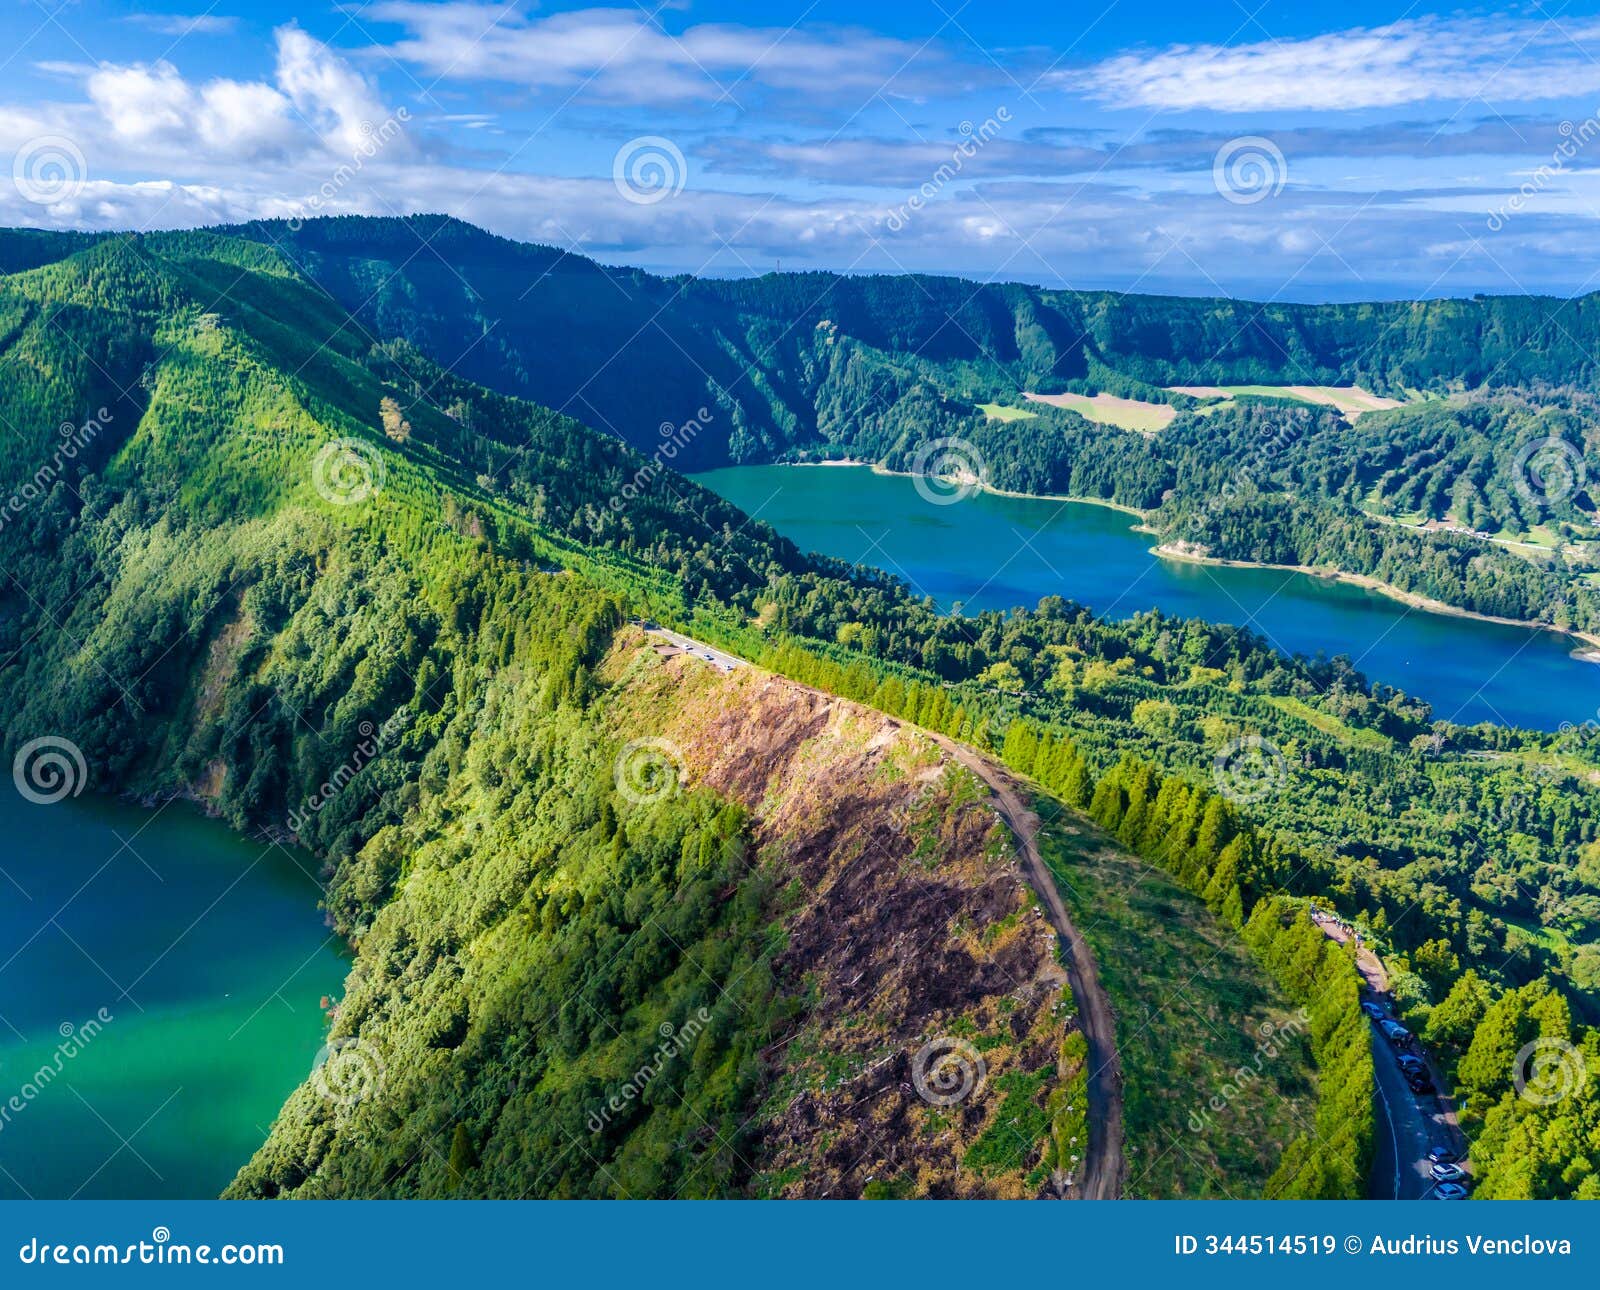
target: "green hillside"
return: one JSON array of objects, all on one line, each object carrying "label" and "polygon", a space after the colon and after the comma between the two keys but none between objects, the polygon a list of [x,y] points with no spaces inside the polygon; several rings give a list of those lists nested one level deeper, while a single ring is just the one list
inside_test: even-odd
[{"label": "green hillside", "polygon": [[[436,362],[478,288],[383,271],[401,233],[388,224],[334,221],[274,247],[267,230],[13,244],[18,270],[0,278],[1,492],[0,696],[10,746],[47,731],[79,743],[102,790],[198,796],[240,829],[293,832],[326,863],[326,907],[358,958],[329,1037],[355,1077],[381,1068],[386,1097],[349,1104],[304,1086],[235,1188],[248,1195],[859,1194],[876,1180],[891,1194],[1024,1195],[1053,1186],[1081,1061],[1048,957],[1016,924],[1032,906],[969,784],[919,736],[885,726],[873,709],[1000,756],[1176,880],[1196,917],[1241,931],[1256,969],[1294,1000],[1323,978],[1353,982],[1341,957],[1309,944],[1299,902],[1313,897],[1365,922],[1401,972],[1404,1003],[1460,1060],[1489,1186],[1541,1195],[1593,1191],[1595,1167],[1554,1140],[1592,1139],[1600,1106],[1586,1095],[1551,1109],[1528,1104],[1492,1057],[1515,1037],[1578,1037],[1595,1016],[1600,970],[1594,735],[1435,727],[1427,708],[1335,662],[1286,661],[1249,633],[1149,614],[1111,625],[1056,599],[1015,615],[945,618],[885,574],[813,558],[609,433],[607,409],[650,428],[646,444],[793,443],[675,370],[628,365],[572,417],[506,393],[509,353],[483,341],[451,371]],[[877,372],[903,382],[875,432],[977,415],[951,393],[977,361],[906,293],[926,288],[997,340],[1038,294],[1006,287],[972,303],[947,282],[667,284],[638,275],[637,299],[683,308],[730,370],[760,333],[797,361],[762,388],[833,399]],[[986,1054],[1024,1143],[992,1134],[1001,1099],[938,1120],[906,1098],[902,1154],[851,1172],[809,1130],[856,1078],[903,1084],[910,1037],[945,1030]],[[1238,1158],[1243,1183],[1290,1195],[1345,1195],[1360,1183],[1371,1123],[1348,1114],[1364,1089],[1351,985],[1315,1013],[1316,1126],[1277,1162]],[[611,274],[450,225],[437,230],[440,255],[482,255],[483,289],[527,291],[507,260],[562,280],[571,311],[535,301],[524,313],[528,389],[609,357]],[[866,964],[847,964],[826,877],[891,821],[933,877],[873,868],[868,904],[919,918],[926,881],[943,891],[936,947],[959,990],[918,994],[885,941]],[[862,706],[828,715],[845,733],[821,744],[807,693],[791,686],[750,726],[718,728],[706,693],[665,681],[624,621],[652,615]],[[1219,793],[1212,764],[1234,741],[1257,733],[1283,750],[1282,792],[1241,804]],[[683,753],[686,790],[632,802],[614,771],[638,739],[666,739]],[[670,1053],[673,1097],[636,1097],[596,1135],[588,1118],[693,1021],[693,1045]],[[1061,363],[1057,323],[1040,319],[1013,361]],[[831,289],[829,329],[780,311],[813,284]],[[826,754],[775,785],[747,779],[749,765]],[[338,299],[360,282],[388,303],[351,321]],[[856,973],[883,988],[881,1008],[845,1010]],[[1562,934],[1537,941],[1515,930],[1531,920]]]},{"label": "green hillside", "polygon": [[[811,272],[729,281],[657,277],[548,248],[514,243],[441,216],[407,220],[334,219],[245,225],[227,234],[261,243],[328,291],[374,338],[402,339],[461,378],[548,406],[653,453],[665,426],[700,423],[673,461],[680,468],[841,456],[909,469],[921,444],[952,435],[972,443],[987,483],[1005,490],[1107,499],[1148,511],[1162,538],[1217,557],[1337,568],[1476,612],[1592,631],[1600,622],[1590,574],[1600,567],[1600,540],[1585,479],[1600,468],[1589,395],[1600,338],[1600,296],[1567,301],[1522,297],[1353,305],[1298,305],[1059,291],[929,276],[851,277]],[[1025,425],[989,418],[977,405],[1019,401],[1022,391],[1112,395],[1175,406],[1181,415],[1151,440],[1063,409],[1033,404]],[[1421,403],[1351,421],[1294,399],[1251,396],[1221,408],[1162,387],[1183,384],[1271,387],[1351,385]],[[82,240],[24,238],[0,249],[0,263],[71,252]],[[1513,547],[1417,527],[1426,521],[1534,543]],[[1581,476],[1572,487],[1527,486],[1551,464]],[[155,240],[176,255],[195,235],[167,234]]]}]

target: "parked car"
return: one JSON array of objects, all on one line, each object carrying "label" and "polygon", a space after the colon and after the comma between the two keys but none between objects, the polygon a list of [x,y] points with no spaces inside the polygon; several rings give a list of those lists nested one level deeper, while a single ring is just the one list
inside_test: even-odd
[{"label": "parked car", "polygon": [[1403,1026],[1391,1020],[1380,1023],[1381,1028],[1391,1044],[1398,1047],[1409,1043],[1412,1037],[1410,1032]]},{"label": "parked car", "polygon": [[1406,1078],[1408,1085],[1414,1094],[1423,1095],[1435,1092],[1435,1086],[1429,1075],[1425,1072],[1414,1073],[1407,1073]]},{"label": "parked car", "polygon": [[1398,1067],[1409,1076],[1415,1074],[1426,1074],[1427,1070],[1425,1063],[1416,1055],[1402,1052],[1398,1057]]},{"label": "parked car", "polygon": [[1362,1002],[1361,1007],[1368,1017],[1376,1021],[1380,1021],[1384,1019],[1385,1015],[1383,1009],[1375,1003],[1371,1002]]},{"label": "parked car", "polygon": [[1436,1185],[1434,1194],[1437,1198],[1443,1200],[1456,1200],[1465,1199],[1468,1195],[1468,1188],[1459,1183],[1444,1182]]},{"label": "parked car", "polygon": [[1430,1172],[1433,1179],[1437,1182],[1446,1183],[1461,1183],[1465,1184],[1469,1176],[1459,1163],[1442,1162],[1432,1165]]},{"label": "parked car", "polygon": [[1458,1153],[1452,1148],[1444,1144],[1434,1144],[1429,1148],[1428,1158],[1431,1163],[1442,1163],[1453,1162],[1458,1159]]}]

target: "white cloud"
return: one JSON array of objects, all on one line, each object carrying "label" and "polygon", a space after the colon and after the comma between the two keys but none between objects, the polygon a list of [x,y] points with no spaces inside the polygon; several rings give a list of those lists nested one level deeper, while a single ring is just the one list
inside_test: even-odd
[{"label": "white cloud", "polygon": [[[171,62],[102,64],[92,69],[76,69],[83,78],[88,100],[117,143],[143,146],[166,158],[177,148],[196,159],[248,161],[271,155],[328,153],[348,157],[369,147],[370,136],[392,115],[367,80],[331,50],[295,26],[277,30],[274,83],[216,78],[200,84],[190,83]],[[87,147],[105,130],[81,120],[74,127]],[[385,141],[398,152],[406,151],[404,138]],[[119,156],[123,164],[138,164],[138,153]]]},{"label": "white cloud", "polygon": [[321,134],[329,146],[350,152],[360,149],[373,130],[390,115],[373,88],[347,62],[297,27],[287,26],[276,29],[277,55],[276,76],[279,87],[293,102],[296,109]]},{"label": "white cloud", "polygon": [[1513,20],[1417,18],[1373,28],[1353,29],[1297,39],[1269,39],[1241,45],[1175,45],[1158,52],[1117,55],[1083,72],[1051,74],[1053,83],[1119,105],[1183,110],[1202,109],[1225,112],[1378,108],[1441,100],[1542,101],[1600,92],[1600,63],[1590,52],[1600,34],[1600,25],[1589,19]]},{"label": "white cloud", "polygon": [[195,94],[171,63],[161,62],[154,65],[102,65],[89,75],[87,86],[88,95],[117,136],[124,139],[142,141],[183,134],[189,127],[195,110]]},{"label": "white cloud", "polygon": [[248,156],[285,146],[294,134],[285,96],[273,87],[260,82],[242,82],[220,79],[207,83],[200,92],[201,109],[196,116],[196,127],[201,140],[214,151],[236,151]]},{"label": "white cloud", "polygon": [[208,12],[196,15],[170,14],[136,14],[128,16],[127,21],[154,31],[159,34],[179,38],[195,35],[221,35],[231,33],[238,25],[238,18]]},{"label": "white cloud", "polygon": [[408,34],[383,48],[389,56],[415,64],[435,78],[492,80],[543,89],[577,91],[595,98],[624,103],[710,102],[737,97],[755,86],[805,93],[856,93],[865,98],[886,87],[956,90],[958,81],[939,49],[929,43],[904,41],[861,30],[759,28],[736,24],[702,23],[672,35],[640,8],[594,8],[529,19],[510,6],[462,0],[423,4],[417,0],[382,0],[363,10],[363,18],[400,25]]}]

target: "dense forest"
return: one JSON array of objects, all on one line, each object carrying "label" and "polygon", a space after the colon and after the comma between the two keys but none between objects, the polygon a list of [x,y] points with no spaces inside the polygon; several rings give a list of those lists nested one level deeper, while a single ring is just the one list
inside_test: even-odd
[{"label": "dense forest", "polygon": [[[1109,499],[1147,512],[1164,542],[1217,557],[1340,569],[1473,611],[1585,630],[1600,627],[1588,473],[1600,471],[1590,397],[1600,312],[1595,299],[1488,298],[1362,305],[1287,305],[1057,291],[919,275],[856,278],[822,273],[776,274],[736,281],[663,278],[493,236],[450,219],[378,220],[351,218],[247,225],[226,232],[267,246],[354,313],[371,336],[404,342],[463,379],[558,410],[654,454],[664,426],[698,425],[673,454],[676,468],[845,456],[906,469],[924,443],[952,436],[973,444],[987,484],[1007,490]],[[1180,417],[1153,439],[1034,403],[1027,421],[990,421],[975,409],[992,401],[1020,404],[1023,392],[1109,394],[1177,408]],[[1354,384],[1408,401],[1403,409],[1351,418],[1264,394],[1263,387]],[[0,263],[28,264],[82,242],[14,241]],[[1185,383],[1254,388],[1227,406],[1164,388]]]},{"label": "dense forest", "polygon": [[[1285,1154],[1272,1193],[1325,1196],[1358,1190],[1370,1139],[1370,1060],[1352,1038],[1354,976],[1302,917],[1312,901],[1359,921],[1386,954],[1408,1017],[1456,1063],[1485,1192],[1509,1195],[1592,1195],[1600,1159],[1595,1064],[1559,1104],[1521,1098],[1514,1059],[1535,1038],[1593,1053],[1600,990],[1600,840],[1596,737],[1436,723],[1426,706],[1333,660],[1286,659],[1248,632],[1150,614],[1111,624],[1059,599],[1013,613],[949,618],[883,573],[814,558],[606,431],[604,407],[570,402],[567,415],[479,384],[400,303],[355,325],[303,275],[311,251],[378,282],[388,229],[333,221],[280,249],[271,230],[15,245],[0,290],[6,586],[0,605],[6,732],[72,732],[105,788],[201,795],[239,828],[278,830],[373,730],[380,750],[294,831],[327,862],[329,914],[361,953],[331,1038],[399,1043],[408,1102],[372,1109],[350,1135],[302,1089],[238,1189],[249,1194],[592,1194],[606,1176],[581,1160],[545,1177],[528,1163],[578,1123],[615,1074],[649,1060],[662,1024],[701,1026],[673,1102],[641,1106],[606,1139],[604,1163],[628,1194],[779,1194],[795,1180],[751,1169],[748,1107],[769,1091],[765,1052],[806,1007],[783,987],[783,929],[736,795],[692,792],[632,815],[609,780],[612,752],[636,730],[606,668],[629,613],[672,622],[792,677],[1000,756],[1186,887],[1240,934],[1290,997],[1307,1000],[1319,1076],[1317,1134]],[[1009,1046],[974,1001],[975,1042],[992,1043],[1037,1131],[1022,1162],[970,1126],[973,1161],[994,1161],[993,1188],[1037,1187],[1071,1122],[1042,1081],[1069,1080],[1082,1058],[1041,1020]],[[895,346],[950,346],[945,365],[974,362],[889,287],[835,284],[838,319],[806,328],[805,345],[843,350],[829,380],[866,382],[883,358],[831,333],[856,326]],[[1040,419],[1102,465],[1103,496],[1146,470],[1159,498],[1215,465],[1116,446],[1146,440],[1062,414]],[[706,446],[770,430],[713,396],[651,419],[651,448],[679,438]],[[1336,434],[1343,419],[1241,400],[1238,407],[1180,411],[1176,435],[1252,438],[1283,415]],[[913,363],[880,431],[923,417],[988,428]],[[1265,739],[1282,758],[1266,790],[1240,805],[1213,791],[1230,747]],[[755,292],[820,288],[806,279],[752,284],[677,284],[686,308],[717,317]],[[1327,498],[1413,506],[1393,481],[1373,489],[1328,472]],[[444,228],[444,251],[536,260],[539,252]],[[962,794],[952,787],[937,836],[961,837]],[[552,364],[589,322],[546,328]],[[707,993],[697,966],[707,961],[739,990]],[[595,294],[622,287],[580,261]],[[644,384],[631,366],[606,397]],[[629,289],[667,291],[641,274]]]}]

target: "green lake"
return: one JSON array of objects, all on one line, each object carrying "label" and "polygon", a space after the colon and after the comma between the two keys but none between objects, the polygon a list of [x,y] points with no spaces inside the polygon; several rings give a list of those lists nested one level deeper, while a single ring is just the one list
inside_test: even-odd
[{"label": "green lake", "polygon": [[947,608],[1011,610],[1057,594],[1115,618],[1156,607],[1171,614],[1251,627],[1287,654],[1347,655],[1370,678],[1430,701],[1436,716],[1468,724],[1484,721],[1554,730],[1567,722],[1579,724],[1600,716],[1600,666],[1573,656],[1574,642],[1561,634],[1418,610],[1376,592],[1323,578],[1274,570],[1207,566],[1158,558],[1130,515],[1103,506],[978,493],[944,506],[925,501],[909,478],[875,473],[866,468],[761,466],[721,469],[694,477],[806,549],[887,570]]},{"label": "green lake", "polygon": [[30,804],[7,784],[0,794],[0,1198],[188,1198],[217,1196],[261,1141],[287,1094],[309,1074],[325,1032],[320,996],[339,994],[348,966],[318,907],[319,890],[310,856],[239,836],[183,802],[147,809],[89,796],[48,804]]}]

